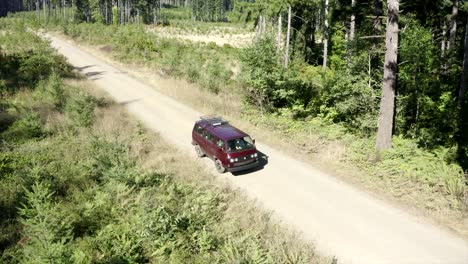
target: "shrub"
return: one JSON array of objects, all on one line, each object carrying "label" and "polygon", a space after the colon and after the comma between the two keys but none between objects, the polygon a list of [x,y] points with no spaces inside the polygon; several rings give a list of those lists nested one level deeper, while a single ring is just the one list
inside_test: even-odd
[{"label": "shrub", "polygon": [[23,255],[26,262],[37,263],[62,263],[67,261],[70,257],[70,249],[65,244],[72,239],[71,232],[67,215],[61,214],[58,205],[52,201],[53,192],[49,190],[49,186],[40,182],[36,182],[31,189],[26,191],[26,202],[20,210],[21,220],[23,227],[22,234],[25,239],[25,243],[22,250]]},{"label": "shrub", "polygon": [[29,139],[38,138],[42,137],[45,134],[42,122],[38,113],[31,111],[27,111],[20,119],[16,121],[5,131],[0,135],[2,139],[13,142],[22,142]]},{"label": "shrub", "polygon": [[83,127],[88,127],[92,125],[94,121],[94,110],[96,106],[96,102],[94,98],[87,94],[79,90],[75,90],[76,94],[73,95],[67,100],[65,108],[65,112],[70,119],[77,125]]},{"label": "shrub", "polygon": [[47,80],[40,82],[38,86],[39,87],[39,91],[45,95],[45,99],[53,104],[57,110],[61,110],[64,106],[66,101],[65,92],[63,81],[58,74],[54,72],[49,76]]},{"label": "shrub", "polygon": [[[97,176],[96,178],[107,181],[114,180],[127,184],[135,185],[137,172],[135,168],[136,164],[135,160],[129,155],[129,147],[119,142],[112,142],[98,137],[94,137],[91,143],[91,152],[92,160],[91,167],[92,169],[91,173]],[[145,183],[146,181],[145,177],[138,180],[140,185]]]}]

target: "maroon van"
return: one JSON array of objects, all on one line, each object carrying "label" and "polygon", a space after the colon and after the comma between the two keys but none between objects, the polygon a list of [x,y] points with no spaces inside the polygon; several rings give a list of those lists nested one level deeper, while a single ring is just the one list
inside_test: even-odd
[{"label": "maroon van", "polygon": [[232,172],[249,169],[258,166],[259,162],[254,140],[252,140],[248,134],[232,126],[226,121],[219,117],[201,117],[195,124],[192,133],[192,142],[199,157],[207,156],[212,159],[218,172],[223,173],[226,171]]}]

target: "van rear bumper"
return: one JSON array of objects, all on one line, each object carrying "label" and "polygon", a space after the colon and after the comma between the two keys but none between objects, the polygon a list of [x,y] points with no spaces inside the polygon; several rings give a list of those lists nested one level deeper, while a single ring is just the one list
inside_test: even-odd
[{"label": "van rear bumper", "polygon": [[259,164],[258,158],[257,160],[251,163],[239,166],[232,167],[228,167],[225,169],[229,172],[235,172],[250,169],[258,166]]}]

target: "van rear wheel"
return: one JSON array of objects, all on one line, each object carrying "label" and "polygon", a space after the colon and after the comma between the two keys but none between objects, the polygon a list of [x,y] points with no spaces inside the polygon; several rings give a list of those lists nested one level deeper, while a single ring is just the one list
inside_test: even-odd
[{"label": "van rear wheel", "polygon": [[215,164],[216,170],[220,173],[224,173],[226,170],[222,164],[222,162],[218,159],[215,160]]},{"label": "van rear wheel", "polygon": [[195,145],[195,150],[198,157],[201,158],[205,156],[205,155],[199,145]]}]

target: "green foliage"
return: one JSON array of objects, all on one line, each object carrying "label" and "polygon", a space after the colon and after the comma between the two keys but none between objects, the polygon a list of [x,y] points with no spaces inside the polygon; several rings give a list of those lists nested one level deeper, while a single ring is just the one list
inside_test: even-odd
[{"label": "green foliage", "polygon": [[214,59],[207,62],[205,74],[203,76],[202,83],[202,87],[207,88],[210,92],[218,93],[226,84],[230,79],[232,72],[226,69],[222,62],[218,58],[214,58]]},{"label": "green foliage", "polygon": [[41,81],[38,85],[38,91],[43,94],[44,94],[45,98],[44,99],[52,103],[52,104],[56,109],[60,110],[64,107],[66,100],[64,85],[63,81],[60,76],[56,73],[52,73],[47,80]]},{"label": "green foliage", "polygon": [[365,77],[361,76],[355,76],[347,74],[336,74],[334,77],[329,79],[327,87],[321,91],[322,104],[320,106],[320,116],[335,123],[341,123],[352,130],[365,135],[372,135],[376,130],[376,120],[378,112],[378,108],[375,91],[368,84]]},{"label": "green foliage", "polygon": [[96,106],[96,102],[94,98],[87,94],[81,91],[77,90],[75,95],[67,99],[65,107],[65,112],[68,117],[78,126],[87,127],[91,126],[94,120],[94,110]]},{"label": "green foliage", "polygon": [[243,54],[241,54],[241,59],[245,68],[243,70],[245,83],[248,85],[246,95],[249,102],[254,104],[263,109],[271,109],[274,107],[280,107],[284,106],[284,101],[295,92],[282,85],[286,82],[286,71],[282,66],[278,64],[279,58],[276,51],[276,46],[274,40],[270,35],[257,40],[254,44],[245,50]]},{"label": "green foliage", "polygon": [[[274,39],[270,37],[266,37],[259,40],[252,46],[245,50],[242,59],[244,66],[244,80],[248,87],[247,97],[248,101],[265,109],[272,110],[282,108],[281,112],[285,113],[284,107],[290,109],[293,113],[293,117],[317,116],[336,123],[342,123],[351,129],[358,129],[368,135],[373,133],[376,127],[375,120],[377,113],[377,102],[374,90],[368,84],[365,78],[346,73],[331,71],[324,71],[319,67],[308,66],[299,60],[294,60],[288,70],[278,63],[279,59]],[[346,63],[337,57],[331,60],[338,67],[345,67]]]},{"label": "green foliage", "polygon": [[225,14],[230,4],[230,0],[226,1],[216,0],[192,0],[192,15],[196,20],[209,21],[222,21],[226,19]]},{"label": "green foliage", "polygon": [[101,1],[97,0],[89,0],[89,4],[91,11],[91,15],[94,22],[99,23],[104,23],[104,15],[102,14],[101,5]]},{"label": "green foliage", "polygon": [[93,160],[91,163],[91,173],[95,175],[94,177],[102,179],[103,178],[115,180],[129,184],[135,185],[135,178],[137,173],[133,170],[135,166],[135,160],[130,157],[128,148],[124,145],[117,142],[108,142],[99,138],[96,138],[92,141],[91,148]]},{"label": "green foliage", "polygon": [[401,42],[401,50],[400,54],[402,62],[399,74],[399,105],[397,119],[397,127],[401,132],[405,131],[408,136],[415,139],[422,145],[426,147],[433,147],[453,143],[453,136],[457,128],[457,123],[452,121],[457,120],[457,105],[453,99],[453,88],[443,84],[437,73],[433,69],[439,66],[441,62],[437,59],[437,52],[438,48],[435,44],[433,40],[432,32],[419,24],[413,17],[409,16],[405,22],[409,28],[402,33]]},{"label": "green foliage", "polygon": [[0,134],[1,139],[8,141],[14,142],[16,141],[21,142],[25,141],[29,139],[38,138],[42,137],[45,133],[42,122],[38,113],[31,111],[27,111],[21,118],[13,123],[7,130]]},{"label": "green foliage", "polygon": [[120,12],[117,6],[113,6],[112,9],[112,22],[114,26],[117,26],[118,25],[120,21],[119,20],[119,12]]},{"label": "green foliage", "polygon": [[[14,33],[7,31],[3,34],[0,34],[0,45],[2,48],[2,52],[0,52],[0,58],[2,62],[0,65],[0,79],[8,80],[9,88],[17,88],[24,85],[34,88],[38,81],[45,79],[54,72],[60,75],[66,75],[71,72],[71,68],[66,62],[64,57],[59,55],[49,46],[47,42],[28,30],[23,24],[17,23],[11,26]],[[24,43],[30,43],[26,46]]]},{"label": "green foliage", "polygon": [[70,256],[70,248],[66,245],[71,239],[71,228],[68,216],[60,211],[58,204],[53,202],[52,197],[53,193],[48,185],[37,181],[32,187],[32,189],[25,192],[25,196],[26,202],[20,210],[21,222],[23,226],[22,231],[25,242],[22,249],[22,258],[24,262],[33,263],[62,263],[67,261]]}]

